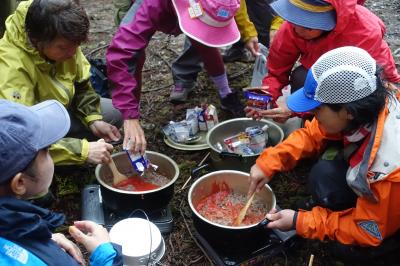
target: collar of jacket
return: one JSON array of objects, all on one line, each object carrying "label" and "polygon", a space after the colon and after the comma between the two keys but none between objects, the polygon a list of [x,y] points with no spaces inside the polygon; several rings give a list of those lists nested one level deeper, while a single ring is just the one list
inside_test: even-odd
[{"label": "collar of jacket", "polygon": [[370,140],[366,148],[363,158],[359,164],[352,168],[349,168],[346,178],[349,185],[358,196],[363,197],[370,201],[377,204],[378,200],[370,188],[370,184],[387,178],[389,174],[400,167],[400,161],[397,159],[400,158],[400,149],[393,147],[393,143],[400,143],[400,135],[397,129],[400,128],[400,103],[395,97],[391,97],[388,101],[384,109],[379,115],[377,122],[373,126]]},{"label": "collar of jacket", "polygon": [[64,223],[64,215],[52,212],[49,210],[38,207],[27,201],[18,199],[13,197],[0,197],[0,236],[1,236],[9,240],[17,240],[30,238],[31,239],[51,239],[51,236],[54,229],[60,226]]}]

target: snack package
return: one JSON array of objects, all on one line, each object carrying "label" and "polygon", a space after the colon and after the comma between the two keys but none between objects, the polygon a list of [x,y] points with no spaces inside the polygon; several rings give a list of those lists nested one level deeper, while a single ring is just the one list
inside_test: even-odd
[{"label": "snack package", "polygon": [[177,122],[170,121],[170,123],[166,126],[163,129],[164,134],[169,137],[175,142],[182,143],[186,142],[189,138],[190,136],[191,126],[187,124],[187,121]]},{"label": "snack package", "polygon": [[135,170],[139,173],[143,173],[145,170],[149,168],[150,163],[147,158],[139,153],[132,154],[127,150],[125,150],[131,163],[131,164]]},{"label": "snack package", "polygon": [[219,122],[218,119],[216,107],[214,105],[210,104],[210,106],[209,104],[205,110],[204,115],[204,116],[207,128],[207,130],[210,130]]},{"label": "snack package", "polygon": [[199,131],[198,114],[199,113],[195,110],[197,109],[187,109],[186,114],[186,123],[189,125],[190,129],[189,135],[192,137],[196,135]]},{"label": "snack package", "polygon": [[249,148],[256,154],[258,154],[262,152],[266,146],[268,137],[267,131],[268,127],[267,125],[262,128],[258,126],[250,127],[246,128],[245,131],[248,136],[250,140],[249,144]]},{"label": "snack package", "polygon": [[243,149],[244,151],[243,145],[248,146],[250,142],[250,140],[248,136],[245,132],[241,132],[238,134],[224,139],[224,143],[228,151],[233,153],[242,154],[243,154]]},{"label": "snack package", "polygon": [[207,126],[205,118],[205,110],[202,110],[198,115],[198,122],[199,130],[202,131],[207,131]]},{"label": "snack package", "polygon": [[268,91],[264,88],[260,87],[248,87],[250,88],[245,88],[243,89],[244,93],[244,96],[246,100],[246,105],[253,108],[263,110],[269,109],[271,106],[271,101],[272,97]]}]

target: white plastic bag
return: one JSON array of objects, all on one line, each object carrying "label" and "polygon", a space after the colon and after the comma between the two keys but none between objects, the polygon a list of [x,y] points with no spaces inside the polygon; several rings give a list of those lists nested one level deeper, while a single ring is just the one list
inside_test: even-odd
[{"label": "white plastic bag", "polygon": [[250,86],[253,87],[259,87],[262,85],[262,81],[265,76],[266,76],[268,71],[267,72],[266,64],[268,52],[268,48],[263,45],[264,44],[259,43],[259,49],[260,51],[258,56],[256,57]]}]

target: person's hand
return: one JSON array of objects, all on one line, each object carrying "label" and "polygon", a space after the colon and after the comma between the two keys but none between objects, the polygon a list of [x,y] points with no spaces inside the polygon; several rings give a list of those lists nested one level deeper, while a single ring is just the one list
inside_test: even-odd
[{"label": "person's hand", "polygon": [[270,30],[269,35],[269,41],[270,45],[271,45],[276,35],[277,31],[278,30]]},{"label": "person's hand", "polygon": [[263,118],[260,112],[261,110],[251,107],[248,106],[244,109],[246,117],[251,118],[257,120],[259,120]]},{"label": "person's hand", "polygon": [[75,221],[73,226],[69,226],[69,233],[77,242],[82,244],[87,249],[90,254],[99,246],[104,243],[110,242],[110,238],[108,233],[106,229],[102,226],[91,221]]},{"label": "person's hand", "polygon": [[252,195],[255,192],[259,192],[264,185],[270,181],[270,177],[267,177],[264,173],[257,165],[258,164],[255,164],[251,167],[250,172],[250,178],[249,176],[250,185],[248,193],[248,196]]},{"label": "person's hand", "polygon": [[256,37],[251,37],[245,44],[245,48],[249,50],[250,51],[252,55],[256,57],[259,53],[259,49],[258,38]]},{"label": "person's hand", "polygon": [[266,216],[266,218],[271,221],[267,224],[267,228],[274,229],[278,229],[282,231],[286,231],[291,230],[293,229],[295,225],[293,225],[293,219],[295,214],[295,210],[285,209],[278,212],[277,211],[276,209],[272,209]]},{"label": "person's hand", "polygon": [[138,119],[127,119],[129,120],[124,120],[124,135],[123,148],[128,150],[132,153],[140,153],[143,155],[146,149],[146,145],[147,145],[143,130]]},{"label": "person's hand", "polygon": [[54,233],[56,234],[52,234],[52,240],[59,246],[63,249],[76,260],[79,264],[84,265],[85,265],[85,262],[82,254],[78,246],[71,241],[66,238],[63,234],[59,233]]},{"label": "person's hand", "polygon": [[[276,102],[276,103],[278,107],[271,109],[263,110],[259,110],[255,113],[248,111],[249,115],[252,115],[247,117],[256,117],[254,118],[257,119],[257,117],[268,118],[272,119],[277,122],[281,123],[285,123],[292,115],[292,114],[291,110],[287,107],[286,102],[287,97],[280,96]],[[247,116],[247,113],[245,109],[246,115]]]},{"label": "person's hand", "polygon": [[102,138],[106,141],[118,141],[121,137],[121,135],[118,129],[114,126],[110,124],[100,120],[97,120],[92,123],[89,127],[93,134],[98,137]]},{"label": "person's hand", "polygon": [[89,152],[87,160],[88,163],[99,164],[109,163],[111,159],[111,154],[113,150],[113,146],[110,144],[105,142],[104,139],[101,139],[96,142],[89,142]]}]

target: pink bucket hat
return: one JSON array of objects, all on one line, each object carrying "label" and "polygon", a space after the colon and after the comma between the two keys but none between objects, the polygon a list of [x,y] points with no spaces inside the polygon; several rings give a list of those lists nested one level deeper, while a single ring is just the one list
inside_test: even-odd
[{"label": "pink bucket hat", "polygon": [[234,17],[240,6],[240,0],[172,0],[176,12],[178,17],[179,25],[183,33],[189,37],[205,45],[212,47],[220,47],[230,45],[236,42],[240,39],[240,34],[235,21]]}]

